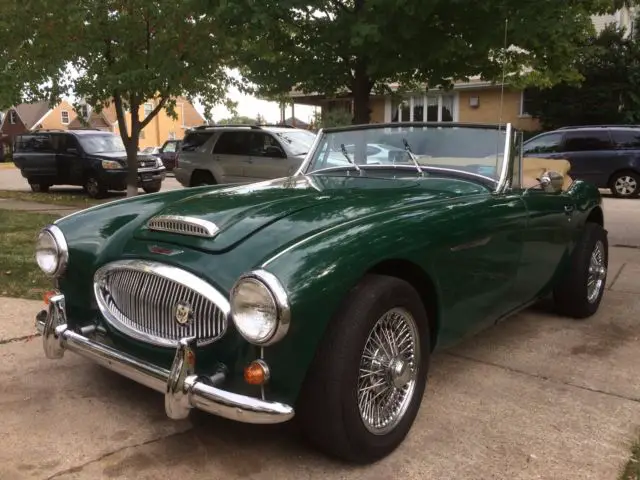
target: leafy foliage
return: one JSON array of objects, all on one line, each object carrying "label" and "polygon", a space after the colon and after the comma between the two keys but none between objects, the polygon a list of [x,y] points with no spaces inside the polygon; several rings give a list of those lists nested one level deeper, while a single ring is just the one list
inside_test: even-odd
[{"label": "leafy foliage", "polygon": [[539,118],[544,129],[553,129],[568,125],[640,123],[640,44],[637,38],[625,38],[624,31],[609,27],[599,35],[591,37],[585,44],[577,57],[578,71],[583,79],[580,83],[562,82],[550,88],[531,90],[529,94],[529,113]]},{"label": "leafy foliage", "polygon": [[218,125],[242,124],[251,125],[260,123],[264,123],[264,119],[253,118],[246,116],[235,115],[231,117],[223,119],[217,122]]},{"label": "leafy foliage", "polygon": [[[0,33],[0,45],[6,44],[3,54],[9,65],[0,75],[0,87],[6,87],[8,93],[1,99],[4,104],[16,103],[19,98],[47,98],[54,101],[64,94],[72,94],[88,103],[97,111],[114,104],[120,132],[127,149],[129,161],[128,192],[136,192],[136,156],[140,131],[163,109],[175,118],[175,97],[184,96],[193,101],[197,98],[208,111],[212,106],[225,100],[228,86],[234,82],[224,67],[229,54],[234,48],[229,31],[233,26],[219,19],[224,16],[226,5],[224,0],[92,0],[35,0],[19,3],[14,0],[2,0],[13,4],[13,8],[2,12],[2,22],[11,27]],[[155,105],[151,115],[141,119],[140,106],[150,101]],[[128,126],[125,117],[128,113],[130,120]]]},{"label": "leafy foliage", "polygon": [[[248,37],[247,43],[237,52],[236,61],[246,78],[259,86],[262,94],[274,97],[296,88],[307,93],[316,92],[330,96],[346,91],[353,95],[355,107],[354,118],[356,123],[369,122],[368,100],[371,92],[389,92],[389,82],[398,82],[409,90],[425,83],[434,87],[478,75],[491,80],[499,79],[504,66],[512,81],[551,85],[559,81],[577,79],[576,65],[571,61],[582,39],[592,31],[591,14],[610,12],[617,5],[609,0],[487,0],[480,2],[464,0],[238,0],[234,4],[236,9],[251,9],[256,13],[245,27]],[[507,19],[507,43],[513,47],[505,50],[505,19]]]}]

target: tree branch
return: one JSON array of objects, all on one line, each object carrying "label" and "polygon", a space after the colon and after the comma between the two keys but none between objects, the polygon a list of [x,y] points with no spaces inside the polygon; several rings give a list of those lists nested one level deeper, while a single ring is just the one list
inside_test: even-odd
[{"label": "tree branch", "polygon": [[113,94],[114,103],[116,110],[116,115],[119,128],[121,136],[123,140],[130,141],[130,137],[127,128],[124,115],[124,110],[122,102],[122,98],[119,92],[116,89]]},{"label": "tree branch", "polygon": [[140,124],[140,130],[144,129],[150,122],[160,111],[164,106],[168,100],[168,96],[162,96],[158,104],[152,111]]}]

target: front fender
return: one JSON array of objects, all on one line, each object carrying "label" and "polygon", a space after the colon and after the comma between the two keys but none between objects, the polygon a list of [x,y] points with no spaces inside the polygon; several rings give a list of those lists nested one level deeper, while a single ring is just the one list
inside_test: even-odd
[{"label": "front fender", "polygon": [[[335,314],[347,294],[369,270],[385,260],[410,260],[418,257],[416,242],[406,241],[414,235],[410,224],[422,219],[424,224],[424,212],[406,212],[397,216],[379,216],[318,234],[294,244],[262,264],[262,268],[276,275],[289,295],[291,310],[291,324],[287,336],[278,343],[265,349],[265,359],[271,368],[270,399],[281,401],[295,402],[313,358],[329,322]],[[420,243],[422,253],[420,266],[431,279],[436,277],[430,273],[430,262],[424,256],[428,242],[423,239]],[[364,238],[374,239],[368,245],[363,242]]]}]

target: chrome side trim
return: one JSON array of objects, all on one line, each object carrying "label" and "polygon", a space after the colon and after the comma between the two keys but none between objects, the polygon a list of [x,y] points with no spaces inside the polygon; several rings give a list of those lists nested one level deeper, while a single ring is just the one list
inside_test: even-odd
[{"label": "chrome side trim", "polygon": [[147,223],[147,229],[157,231],[172,233],[181,235],[198,236],[198,237],[213,238],[219,233],[219,227],[212,222],[198,218],[192,217],[173,215],[161,215],[151,218]]},{"label": "chrome side trim", "polygon": [[312,145],[304,160],[301,164],[299,168],[295,173],[294,176],[301,175],[306,175],[305,172],[319,145],[321,141],[324,136],[324,128],[319,129]]},{"label": "chrome side trim", "polygon": [[510,165],[512,161],[511,155],[512,145],[512,133],[513,129],[511,123],[507,123],[505,130],[505,143],[503,151],[503,162],[501,171],[496,189],[496,193],[504,193],[509,186],[508,176],[510,169]]},{"label": "chrome side trim", "polygon": [[[206,343],[210,343],[224,336],[228,327],[228,321],[230,313],[230,304],[226,297],[206,281],[189,272],[173,266],[157,262],[137,259],[114,261],[103,266],[97,270],[94,276],[94,294],[98,307],[104,318],[109,324],[124,334],[140,341],[164,347],[176,348],[178,341],[162,337],[133,328],[125,323],[112,312],[109,304],[103,294],[104,280],[111,270],[125,269],[141,272],[149,272],[178,284],[203,296],[222,312],[224,316],[223,328],[211,338],[206,339]],[[151,315],[142,308],[141,312]]]},{"label": "chrome side trim", "polygon": [[48,359],[59,359],[63,357],[66,350],[70,350],[134,381],[164,394],[165,398],[165,412],[170,419],[185,419],[193,408],[236,421],[257,424],[273,424],[285,422],[294,417],[294,407],[278,402],[273,402],[234,393],[218,388],[224,381],[226,376],[222,370],[205,379],[194,374],[196,358],[193,347],[195,339],[186,337],[180,341],[170,370],[158,366],[100,343],[72,330],[67,323],[64,295],[58,295],[51,299],[47,316],[45,321],[36,320],[37,329],[41,331],[44,351]]},{"label": "chrome side trim", "polygon": [[[289,329],[291,320],[291,314],[288,296],[286,291],[276,276],[266,270],[260,269],[246,273],[240,276],[234,285],[231,290],[231,297],[233,297],[237,286],[242,280],[249,279],[255,279],[265,285],[270,292],[278,309],[277,318],[277,325],[275,330],[271,337],[266,341],[258,344],[249,339],[244,338],[251,343],[263,347],[272,345],[278,342],[285,337]],[[241,333],[240,329],[237,330]]]}]

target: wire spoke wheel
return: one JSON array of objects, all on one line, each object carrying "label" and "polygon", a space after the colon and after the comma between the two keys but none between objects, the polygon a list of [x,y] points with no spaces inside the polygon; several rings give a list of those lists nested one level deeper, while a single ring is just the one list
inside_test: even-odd
[{"label": "wire spoke wheel", "polygon": [[590,303],[595,302],[604,286],[607,270],[605,265],[604,252],[604,246],[601,241],[597,241],[590,258],[587,281],[587,298]]},{"label": "wire spoke wheel", "polygon": [[376,323],[368,335],[360,362],[357,396],[359,412],[364,425],[369,432],[376,435],[385,435],[394,429],[405,415],[413,397],[419,372],[420,358],[420,345],[418,329],[415,319],[405,308],[394,308],[385,313]]}]

